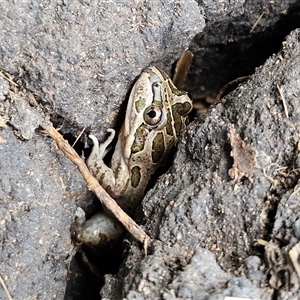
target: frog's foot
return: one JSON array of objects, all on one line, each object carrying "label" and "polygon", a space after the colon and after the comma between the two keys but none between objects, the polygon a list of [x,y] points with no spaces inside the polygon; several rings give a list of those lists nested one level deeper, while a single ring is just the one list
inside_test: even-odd
[{"label": "frog's foot", "polygon": [[81,207],[77,207],[75,214],[75,221],[73,225],[72,232],[72,241],[74,245],[75,248],[79,246],[83,243],[83,240],[81,234],[83,225],[86,220],[86,216],[84,211]]},{"label": "frog's foot", "polygon": [[76,219],[75,221],[78,226],[80,226],[85,222],[86,218],[85,212],[84,211],[81,207],[77,207],[75,214]]},{"label": "frog's foot", "polygon": [[65,261],[66,264],[70,266],[70,263],[73,258],[79,249],[83,242],[82,238],[81,237],[81,229],[86,219],[84,210],[82,208],[78,207],[75,213],[75,221],[73,225],[71,237],[72,241],[72,245],[68,252],[68,255]]},{"label": "frog's foot", "polygon": [[110,149],[109,148],[109,147],[113,140],[115,136],[116,132],[114,129],[107,129],[107,132],[110,133],[110,134],[106,140],[106,141],[99,145],[99,144],[98,140],[94,135],[90,134],[89,137],[93,142],[94,145],[91,153],[89,158],[89,160],[91,156],[93,160],[93,157],[97,157],[98,160],[102,160]]}]

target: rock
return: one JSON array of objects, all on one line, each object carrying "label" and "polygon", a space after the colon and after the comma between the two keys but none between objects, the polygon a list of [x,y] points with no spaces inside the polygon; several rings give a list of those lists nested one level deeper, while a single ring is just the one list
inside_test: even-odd
[{"label": "rock", "polygon": [[[295,271],[298,265],[294,259],[294,267],[289,267],[287,250],[297,245],[299,211],[297,203],[299,187],[299,177],[300,97],[299,73],[300,63],[300,30],[294,30],[283,43],[281,51],[267,60],[263,67],[258,68],[251,78],[222,100],[220,104],[208,110],[207,114],[197,119],[189,125],[187,132],[182,137],[173,165],[169,171],[160,178],[156,186],[148,192],[142,203],[144,228],[154,241],[149,255],[144,258],[142,249],[130,252],[118,274],[103,287],[102,298],[114,298],[107,291],[120,289],[120,281],[126,280],[118,294],[120,298],[129,299],[222,299],[226,296],[259,299],[272,299],[274,292],[273,288],[280,289],[280,299],[299,298],[299,283]],[[236,157],[230,155],[231,149],[243,144],[242,151],[256,153],[247,157],[247,164],[251,165],[251,177],[247,172],[241,173],[236,177],[229,176],[228,171],[234,166]],[[276,243],[276,256],[272,249],[258,245],[257,239],[265,239],[267,243]],[[268,274],[273,274],[273,281],[268,283]],[[237,144],[232,137],[234,127],[234,137],[241,141]],[[214,255],[217,266],[210,263]],[[298,256],[296,247],[291,257]],[[264,255],[269,253],[270,259],[265,259]],[[259,259],[252,260],[253,254]],[[110,284],[115,284],[115,289]]]},{"label": "rock", "polygon": [[[79,1],[42,3],[38,2],[1,3],[2,16],[0,22],[1,51],[0,62],[1,73],[0,80],[0,196],[1,235],[0,273],[13,299],[57,299],[83,297],[82,286],[77,280],[85,281],[76,269],[67,275],[68,267],[65,262],[71,247],[70,229],[74,219],[77,205],[91,208],[91,196],[77,170],[57,149],[54,142],[37,128],[42,119],[50,116],[56,127],[73,142],[84,128],[103,138],[107,129],[124,120],[117,118],[121,103],[125,101],[130,85],[142,69],[154,63],[167,71],[196,34],[204,28],[204,16],[197,3],[193,0],[177,2],[156,1],[150,3],[115,1]],[[87,139],[87,133],[77,146],[81,156]],[[87,291],[91,292],[91,280],[86,279]],[[4,291],[0,288],[0,299],[6,299]],[[74,278],[74,286],[72,279],[67,287],[67,277]]]},{"label": "rock", "polygon": [[[238,76],[253,73],[255,68],[279,48],[284,36],[297,25],[299,17],[299,3],[295,0],[287,2],[224,2],[206,1],[199,6],[196,1],[161,1],[149,2],[104,1],[100,3],[82,0],[78,2],[34,2],[3,3],[0,24],[1,47],[0,66],[5,72],[0,73],[0,246],[0,274],[14,299],[93,299],[99,293],[97,283],[73,268],[69,273],[65,262],[71,245],[70,230],[77,205],[90,208],[94,205],[79,172],[56,148],[54,142],[37,127],[44,117],[49,117],[71,142],[86,128],[78,148],[81,155],[87,145],[87,132],[92,131],[102,141],[107,128],[118,126],[123,120],[119,110],[134,79],[145,67],[153,63],[170,73],[171,65],[197,34],[191,45],[195,58],[186,88],[194,94],[214,94],[225,83]],[[206,115],[194,121],[181,139],[173,166],[148,193],[143,202],[144,227],[154,240],[147,258],[133,239],[123,266],[117,275],[106,275],[102,296],[116,300],[120,296],[129,299],[192,297],[198,294],[213,300],[227,296],[249,296],[253,298],[272,299],[273,287],[280,289],[277,297],[299,297],[297,275],[299,269],[297,263],[299,229],[297,202],[299,174],[295,172],[299,166],[299,33],[295,30],[286,40],[280,53],[272,57],[245,83],[226,98],[226,102],[210,109]],[[229,136],[236,136],[242,149],[250,150],[250,173],[230,155],[232,144]],[[257,239],[264,240],[269,248],[256,243]],[[280,254],[278,263],[272,259],[274,253]],[[0,299],[7,297],[0,288]],[[234,180],[227,173],[232,168]],[[199,276],[194,275],[200,267]]]}]

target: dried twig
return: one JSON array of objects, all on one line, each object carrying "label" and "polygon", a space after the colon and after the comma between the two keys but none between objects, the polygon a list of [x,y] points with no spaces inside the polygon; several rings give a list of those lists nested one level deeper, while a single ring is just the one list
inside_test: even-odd
[{"label": "dried twig", "polygon": [[250,31],[251,34],[257,26],[261,19],[265,13],[264,11],[258,18],[252,27]]},{"label": "dried twig", "polygon": [[181,55],[176,64],[174,75],[172,80],[175,86],[180,90],[182,90],[191,64],[193,57],[193,56],[192,52],[186,49]]},{"label": "dried twig", "polygon": [[86,128],[85,126],[77,137],[73,144],[72,143],[72,148],[73,148],[80,138],[84,132]]},{"label": "dried twig", "polygon": [[17,84],[7,76],[2,72],[4,71],[0,71],[0,76],[1,76],[10,83],[15,86],[18,87],[18,84]]},{"label": "dried twig", "polygon": [[83,161],[69,144],[57,131],[50,122],[42,124],[43,129],[54,139],[59,149],[63,152],[65,156],[69,159],[75,164],[82,175],[86,181],[89,190],[96,194],[102,204],[115,216],[132,235],[144,245],[145,252],[147,255],[147,247],[150,237],[129,217],[107,193],[102,187],[99,183],[96,178],[91,175],[86,165]]},{"label": "dried twig", "polygon": [[300,276],[300,265],[299,261],[300,247],[300,243],[298,242],[289,252],[289,256],[293,265],[294,268],[298,276],[298,279]]},{"label": "dried twig", "polygon": [[6,295],[9,300],[12,300],[12,298],[10,294],[4,281],[0,275],[0,282],[4,290]]},{"label": "dried twig", "polygon": [[212,104],[215,105],[219,103],[220,101],[224,96],[224,94],[229,87],[240,83],[245,81],[249,79],[250,77],[250,75],[245,76],[239,77],[229,82],[221,88],[221,89],[218,93]]},{"label": "dried twig", "polygon": [[282,100],[285,113],[286,117],[289,118],[288,111],[284,95],[282,90],[282,86],[281,88],[277,83],[277,88],[281,97],[281,101]]}]

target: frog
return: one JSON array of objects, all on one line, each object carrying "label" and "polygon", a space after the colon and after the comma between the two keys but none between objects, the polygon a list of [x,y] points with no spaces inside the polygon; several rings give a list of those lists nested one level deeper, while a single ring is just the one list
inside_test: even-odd
[{"label": "frog", "polygon": [[[188,115],[192,109],[192,102],[187,93],[178,89],[167,74],[160,68],[152,66],[144,70],[134,84],[129,97],[124,121],[118,135],[117,141],[109,166],[103,161],[116,135],[115,129],[108,129],[109,136],[101,145],[95,136],[90,133],[89,137],[93,142],[93,148],[86,162],[91,173],[108,193],[128,215],[132,216],[143,198],[150,179],[159,167],[164,166],[172,149],[177,143],[179,136],[188,124]],[[77,219],[76,232],[77,240],[86,245],[97,244],[102,247],[102,244],[110,240],[116,240],[123,234],[122,226],[111,216],[103,217],[103,212],[93,217],[93,225],[87,226],[84,211],[78,207],[76,214]],[[88,229],[98,222],[98,230]],[[116,229],[115,234],[111,234],[114,227]]]}]

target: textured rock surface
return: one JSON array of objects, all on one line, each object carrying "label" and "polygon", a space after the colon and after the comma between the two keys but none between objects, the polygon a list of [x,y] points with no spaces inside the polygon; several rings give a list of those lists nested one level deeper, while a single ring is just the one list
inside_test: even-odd
[{"label": "textured rock surface", "polygon": [[269,56],[279,51],[283,40],[290,31],[300,27],[300,21],[299,17],[300,3],[296,0],[282,1],[278,0],[272,1],[250,1],[239,0],[235,1],[197,1],[203,3],[203,7],[206,19],[206,25],[205,30],[197,35],[193,41],[191,49],[195,56],[188,78],[187,90],[195,96],[212,95],[216,95],[220,88],[228,82],[238,77],[252,74],[257,66],[262,65]]},{"label": "textured rock surface", "polygon": [[[143,201],[143,209],[145,216],[145,229],[155,239],[149,255],[145,258],[138,249],[132,250],[117,278],[126,279],[121,293],[117,295],[106,294],[106,285],[102,292],[106,298],[147,299],[222,299],[226,296],[243,297],[257,299],[272,299],[275,292],[280,300],[290,297],[299,298],[299,278],[296,273],[297,261],[294,266],[289,262],[288,251],[298,243],[299,239],[299,187],[299,180],[300,98],[299,72],[300,68],[300,30],[295,30],[285,41],[281,52],[268,59],[264,66],[258,69],[248,82],[240,86],[221,103],[210,109],[207,114],[193,122],[182,139],[173,165],[169,172],[161,177],[158,183],[146,196]],[[242,165],[237,163],[241,157],[248,157],[253,161],[246,173]],[[267,243],[265,250],[262,241]],[[272,281],[267,280],[272,274]],[[114,281],[108,280],[108,285]],[[235,172],[228,172],[234,168]]]},{"label": "textured rock surface", "polygon": [[[13,299],[44,299],[63,298],[67,272],[64,262],[71,246],[70,241],[70,227],[75,209],[75,200],[83,197],[86,193],[86,187],[81,177],[74,166],[64,158],[61,153],[57,153],[55,143],[41,133],[37,135],[34,130],[38,125],[41,118],[40,114],[30,106],[23,94],[10,90],[7,82],[0,76],[1,95],[6,94],[6,99],[1,99],[1,120],[9,120],[7,125],[2,124],[0,131],[0,206],[0,247],[0,272],[3,279],[6,283]],[[7,299],[1,287],[0,292],[0,299]]]},{"label": "textured rock surface", "polygon": [[[184,1],[157,1],[153,3],[121,0],[117,1],[69,1],[63,3],[59,1],[33,2],[23,1],[14,5],[2,4],[1,12],[5,12],[0,21],[1,35],[1,68],[15,75],[22,85],[33,92],[37,99],[46,103],[49,110],[61,115],[65,120],[82,127],[97,128],[105,124],[106,128],[115,122],[120,105],[124,100],[126,94],[135,77],[140,74],[141,70],[150,64],[157,64],[164,68],[174,62],[188,44],[191,38],[204,27],[204,20],[196,2],[192,0]],[[105,109],[98,109],[104,105]]]},{"label": "textured rock surface", "polygon": [[[11,75],[11,79],[19,85],[11,84],[1,76],[0,111],[0,214],[1,238],[0,273],[14,299],[63,299],[67,280],[67,267],[64,261],[70,248],[70,229],[78,200],[86,209],[90,202],[85,202],[88,196],[84,182],[74,166],[58,152],[53,142],[40,131],[36,131],[43,117],[35,109],[51,115],[52,120],[72,142],[85,127],[104,138],[106,129],[122,122],[122,118],[117,118],[121,103],[125,100],[127,92],[135,77],[148,65],[155,64],[169,71],[173,62],[187,46],[192,38],[204,27],[204,18],[196,1],[161,1],[149,2],[119,0],[115,1],[20,1],[16,3],[2,2],[0,24],[0,69]],[[83,294],[75,290],[82,285],[78,281],[71,288],[67,288],[66,299],[82,299]],[[86,139],[78,147],[81,155]],[[86,290],[91,291],[91,281],[87,281]],[[5,299],[4,291],[0,287],[0,298]],[[76,270],[70,276],[81,278]]]},{"label": "textured rock surface", "polygon": [[[299,1],[234,1],[198,1],[177,1],[131,2],[118,0],[95,2],[23,1],[13,4],[1,3],[0,34],[0,68],[9,74],[18,87],[0,76],[0,273],[14,299],[95,299],[95,294],[85,294],[82,290],[91,292],[94,283],[76,270],[68,274],[64,261],[70,247],[70,229],[77,203],[86,207],[90,205],[89,198],[84,182],[74,166],[65,159],[50,139],[37,129],[42,117],[37,110],[50,115],[52,120],[73,141],[84,128],[103,138],[107,128],[124,121],[118,114],[130,86],[142,69],[150,64],[155,64],[169,72],[174,61],[195,35],[200,32],[192,45],[195,58],[187,88],[195,94],[216,92],[223,84],[237,76],[249,74],[273,52],[278,50],[283,38],[299,21]],[[294,32],[288,39],[281,53],[269,59],[248,82],[231,94],[224,105],[219,105],[192,123],[179,144],[174,166],[158,182],[145,198],[143,206],[145,230],[156,240],[151,246],[149,256],[145,259],[138,245],[132,242],[120,273],[115,276],[107,275],[102,295],[111,299],[118,299],[122,296],[129,299],[182,298],[223,299],[225,295],[266,299],[273,297],[272,287],[280,298],[299,297],[296,259],[291,265],[291,249],[295,258],[300,233],[298,220],[299,178],[299,103],[299,32]],[[250,171],[238,162],[240,157],[249,157]],[[79,146],[80,154],[86,145],[85,132]],[[77,282],[72,280],[66,290],[67,276],[77,277]],[[265,249],[256,239],[269,241]],[[262,14],[260,21],[250,34],[251,29]],[[5,299],[4,291],[0,287],[0,298]]]}]

